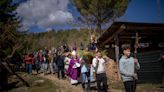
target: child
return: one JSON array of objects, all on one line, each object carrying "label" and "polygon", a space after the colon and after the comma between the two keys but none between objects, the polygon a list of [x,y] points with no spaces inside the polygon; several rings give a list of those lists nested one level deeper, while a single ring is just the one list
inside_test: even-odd
[{"label": "child", "polygon": [[131,52],[131,50],[129,46],[125,46],[123,49],[123,55],[120,60],[119,63],[119,67],[122,79],[124,84],[125,90],[127,92],[135,92],[136,86],[136,80],[138,79],[137,74],[136,72],[135,74],[135,70],[139,70],[140,68],[140,66],[138,60],[133,58],[133,57],[130,56]]}]

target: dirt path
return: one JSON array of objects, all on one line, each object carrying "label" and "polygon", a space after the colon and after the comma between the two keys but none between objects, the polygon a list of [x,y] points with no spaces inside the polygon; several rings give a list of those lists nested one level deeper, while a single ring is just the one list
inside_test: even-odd
[{"label": "dirt path", "polygon": [[[47,75],[45,76],[41,74],[38,76],[40,76],[47,79],[52,80],[54,84],[59,86],[60,87],[58,91],[57,89],[57,92],[84,92],[80,84],[76,86],[70,84],[68,80],[60,80],[55,76],[57,75]],[[112,89],[111,88],[109,92],[121,92],[123,91]],[[88,91],[91,92],[98,92],[96,91]]]},{"label": "dirt path", "polygon": [[70,84],[68,80],[60,80],[55,76],[57,75],[47,75],[45,76],[41,74],[38,76],[44,77],[42,78],[46,78],[53,81],[54,84],[60,87],[60,89],[56,92],[83,92],[83,90],[81,86],[82,85],[79,85],[75,86]]}]

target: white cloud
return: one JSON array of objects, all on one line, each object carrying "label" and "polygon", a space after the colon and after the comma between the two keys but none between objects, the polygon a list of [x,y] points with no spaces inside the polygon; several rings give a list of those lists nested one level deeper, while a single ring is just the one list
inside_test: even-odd
[{"label": "white cloud", "polygon": [[69,11],[68,13],[67,6],[69,4],[69,0],[29,0],[25,2],[20,4],[16,11],[17,11],[18,15],[22,17],[23,21],[22,22],[23,27],[25,28],[29,28],[31,26],[36,25],[40,27],[48,28],[53,26],[55,25],[59,25],[71,22],[72,20],[73,22],[73,16]]}]

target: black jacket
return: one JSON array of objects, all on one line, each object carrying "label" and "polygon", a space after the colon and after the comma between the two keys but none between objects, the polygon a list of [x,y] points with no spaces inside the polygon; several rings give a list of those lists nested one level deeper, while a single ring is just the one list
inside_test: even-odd
[{"label": "black jacket", "polygon": [[64,61],[65,57],[61,55],[58,55],[56,59],[56,62],[57,66],[64,66]]}]

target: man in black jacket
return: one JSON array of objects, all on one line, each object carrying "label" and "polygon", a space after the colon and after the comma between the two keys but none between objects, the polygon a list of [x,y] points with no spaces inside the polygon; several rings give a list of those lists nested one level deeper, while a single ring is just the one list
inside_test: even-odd
[{"label": "man in black jacket", "polygon": [[60,78],[64,79],[65,78],[64,69],[64,60],[65,58],[60,52],[57,56],[56,60],[56,64],[58,68],[58,76],[59,80]]}]

